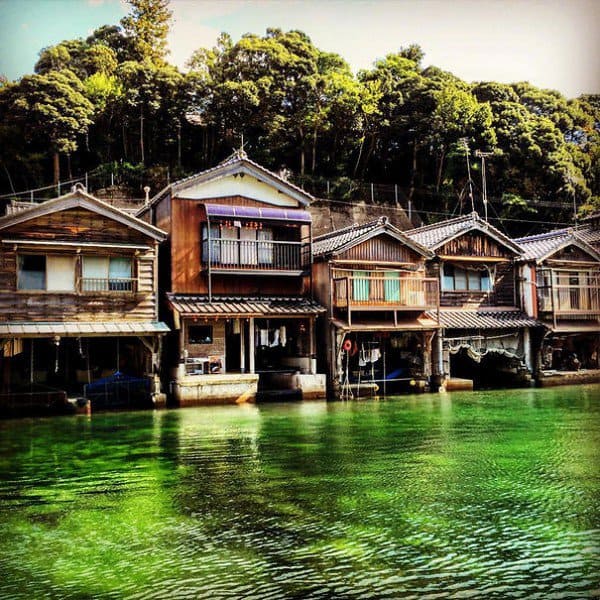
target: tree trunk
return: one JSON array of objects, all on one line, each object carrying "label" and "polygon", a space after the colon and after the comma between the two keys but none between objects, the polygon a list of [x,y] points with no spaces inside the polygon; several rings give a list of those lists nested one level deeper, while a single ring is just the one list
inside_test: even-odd
[{"label": "tree trunk", "polygon": [[439,193],[439,189],[440,189],[443,172],[443,169],[445,157],[445,151],[444,146],[442,146],[439,160],[437,177],[436,180],[436,193]]},{"label": "tree trunk", "polygon": [[59,183],[60,179],[60,159],[59,154],[56,150],[53,155],[53,161],[54,181],[55,186]]},{"label": "tree trunk", "polygon": [[140,111],[140,145],[141,163],[145,165],[144,143],[144,125],[143,107]]},{"label": "tree trunk", "polygon": [[304,138],[304,134],[302,129],[300,127],[299,131],[300,141],[300,173],[303,177],[305,174],[305,157]]},{"label": "tree trunk", "polygon": [[124,123],[122,126],[122,136],[123,150],[123,154],[126,161],[128,156],[127,153],[127,148],[126,129]]},{"label": "tree trunk", "polygon": [[178,121],[177,132],[177,162],[178,168],[181,168],[181,121]]},{"label": "tree trunk", "polygon": [[363,134],[359,148],[359,152],[358,155],[353,171],[353,178],[356,178],[357,173],[361,158],[364,144],[365,137]]},{"label": "tree trunk", "polygon": [[317,136],[317,131],[316,126],[313,132],[312,149],[311,171],[312,174],[314,175],[315,170],[316,166],[316,158]]},{"label": "tree trunk", "polygon": [[408,199],[412,200],[414,193],[415,187],[415,183],[417,168],[417,159],[418,145],[416,140],[413,145],[412,167]]},{"label": "tree trunk", "polygon": [[67,162],[68,174],[68,178],[69,180],[73,179],[71,165],[71,155],[69,152],[67,155]]}]

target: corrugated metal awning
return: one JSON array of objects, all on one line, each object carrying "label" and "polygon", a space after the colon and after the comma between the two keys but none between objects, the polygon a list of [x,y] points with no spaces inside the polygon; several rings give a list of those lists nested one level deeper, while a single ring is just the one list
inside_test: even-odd
[{"label": "corrugated metal awning", "polygon": [[[541,327],[541,325],[538,321],[517,310],[445,310],[441,309],[439,313],[439,321],[442,328],[457,329],[504,329]],[[436,313],[428,311],[427,315],[434,319]]]},{"label": "corrugated metal awning", "polygon": [[294,297],[290,298],[281,297],[271,298],[251,298],[237,297],[215,298],[210,303],[207,296],[193,296],[168,294],[168,299],[172,308],[182,316],[194,316],[198,315],[215,317],[222,316],[228,317],[233,316],[255,317],[266,316],[293,316],[314,315],[325,312],[325,308],[310,299]]},{"label": "corrugated metal awning", "polygon": [[123,320],[121,321],[77,322],[73,321],[63,322],[10,322],[0,323],[0,337],[44,337],[48,336],[83,337],[106,336],[132,336],[162,334],[170,332],[166,324],[162,322],[129,321]]},{"label": "corrugated metal awning", "polygon": [[208,203],[204,205],[206,212],[209,217],[244,219],[271,220],[276,220],[294,222],[311,222],[311,215],[307,210],[280,208],[266,208],[250,206],[239,206],[212,204]]}]

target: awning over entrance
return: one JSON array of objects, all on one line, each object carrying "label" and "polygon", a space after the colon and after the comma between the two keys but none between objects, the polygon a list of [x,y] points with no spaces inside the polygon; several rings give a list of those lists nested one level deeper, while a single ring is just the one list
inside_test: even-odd
[{"label": "awning over entrance", "polygon": [[416,319],[401,321],[400,320],[395,324],[388,321],[380,323],[353,323],[350,325],[344,321],[334,319],[331,323],[338,329],[346,331],[375,332],[391,332],[414,331],[426,331],[440,328],[435,319],[427,317],[421,317]]},{"label": "awning over entrance", "polygon": [[167,294],[171,308],[182,316],[239,317],[261,317],[276,316],[280,317],[291,316],[295,317],[315,315],[325,312],[325,308],[308,298],[292,297],[257,298],[239,297],[232,297],[214,298],[210,303],[207,296],[183,295]]},{"label": "awning over entrance", "polygon": [[311,216],[309,212],[305,210],[295,209],[251,207],[252,206],[240,206],[209,204],[205,204],[206,213],[210,217],[262,220],[270,220],[307,223],[311,223]]},{"label": "awning over entrance", "polygon": [[[540,327],[541,323],[534,319],[517,310],[440,310],[439,315],[439,321],[442,328],[455,329],[502,329],[527,328]],[[427,315],[431,318],[435,318],[436,313],[428,312]]]},{"label": "awning over entrance", "polygon": [[48,336],[83,337],[106,336],[133,336],[163,334],[170,331],[166,324],[162,322],[151,322],[119,320],[121,321],[77,322],[10,322],[0,323],[0,337],[43,337]]}]

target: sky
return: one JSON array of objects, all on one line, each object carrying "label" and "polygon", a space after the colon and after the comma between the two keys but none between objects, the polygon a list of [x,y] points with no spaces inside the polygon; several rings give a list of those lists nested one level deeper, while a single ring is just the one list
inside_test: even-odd
[{"label": "sky", "polygon": [[[182,68],[194,50],[200,47],[212,47],[219,32],[226,31],[236,40],[246,32],[263,35],[267,27],[278,27],[284,30],[297,29],[304,31],[320,49],[341,54],[355,71],[370,67],[375,60],[412,43],[418,43],[425,52],[424,65],[435,65],[468,81],[492,80],[502,82],[528,81],[538,87],[556,89],[568,97],[575,97],[583,93],[600,93],[600,0],[171,0],[173,23],[169,39],[169,61]],[[117,23],[129,10],[124,0],[0,0],[0,72],[12,80],[32,71],[40,49],[67,39],[87,36],[98,26]]]}]

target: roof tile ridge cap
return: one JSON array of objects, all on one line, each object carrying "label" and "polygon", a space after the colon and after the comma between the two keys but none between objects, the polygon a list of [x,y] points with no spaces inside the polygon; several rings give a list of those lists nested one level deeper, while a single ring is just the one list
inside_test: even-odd
[{"label": "roof tile ridge cap", "polygon": [[471,215],[460,215],[462,216],[455,217],[434,223],[430,224],[404,231],[407,234],[420,232],[442,227],[451,224],[467,221],[471,220]]},{"label": "roof tile ridge cap", "polygon": [[529,236],[525,236],[517,238],[513,238],[513,241],[521,243],[529,243],[543,240],[548,239],[553,237],[557,237],[570,235],[572,229],[565,227],[565,228],[543,232]]}]

